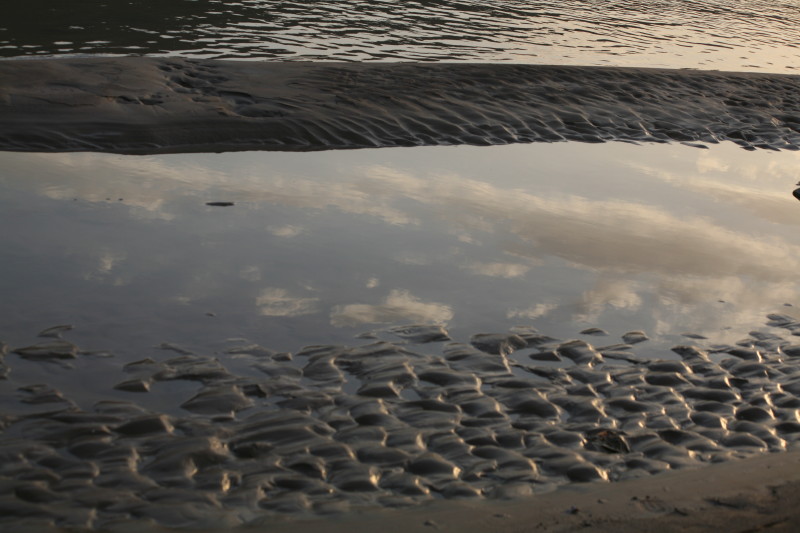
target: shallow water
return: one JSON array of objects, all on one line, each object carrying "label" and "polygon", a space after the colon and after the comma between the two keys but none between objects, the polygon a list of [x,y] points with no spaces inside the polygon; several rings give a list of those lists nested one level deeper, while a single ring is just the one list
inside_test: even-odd
[{"label": "shallow water", "polygon": [[484,147],[442,147],[297,153],[253,152],[151,156],[0,153],[0,251],[0,355],[0,477],[7,493],[0,500],[4,532],[50,527],[123,528],[148,522],[171,527],[228,527],[271,520],[276,515],[329,515],[366,505],[404,507],[440,498],[517,498],[573,482],[618,480],[797,447],[800,439],[799,323],[792,317],[799,302],[800,207],[791,194],[800,166],[798,152],[748,152],[728,143],[710,146],[557,143]]},{"label": "shallow water", "polygon": [[5,11],[0,28],[0,55],[7,57],[56,55],[115,54],[182,55],[196,57],[256,60],[423,61],[511,61],[529,63],[666,67],[745,71],[794,72],[798,64],[800,9],[795,2],[713,0],[661,2],[600,2],[589,0],[563,2],[471,1],[399,2],[395,0],[372,1],[282,2],[267,0],[228,2],[213,0],[161,2],[157,7],[148,2],[105,3],[88,0],[68,3],[38,0]]},{"label": "shallow water", "polygon": [[[606,344],[614,344],[629,330],[644,330],[652,339],[640,348],[645,355],[665,353],[688,332],[728,344],[762,323],[766,314],[800,302],[796,274],[800,269],[800,207],[790,193],[800,169],[800,153],[747,152],[727,143],[704,150],[678,145],[654,145],[561,143],[487,147],[446,147],[295,153],[190,154],[140,157],[93,154],[2,154],[0,221],[9,230],[2,235],[0,338],[16,347],[32,342],[37,331],[59,324],[73,324],[69,338],[86,349],[110,351],[123,361],[138,360],[166,341],[205,353],[232,345],[225,339],[242,338],[280,352],[315,344],[351,344],[357,335],[406,324],[443,324],[455,339],[467,340],[471,334],[506,331],[513,325],[530,325],[564,340],[591,326],[607,330]],[[204,205],[214,201],[235,202],[230,208]]]}]

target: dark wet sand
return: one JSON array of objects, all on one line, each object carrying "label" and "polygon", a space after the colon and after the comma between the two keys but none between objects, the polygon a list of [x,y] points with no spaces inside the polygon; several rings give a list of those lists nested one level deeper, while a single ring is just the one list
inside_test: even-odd
[{"label": "dark wet sand", "polygon": [[[159,355],[123,365],[116,386],[112,375],[100,377],[130,399],[103,400],[80,408],[80,391],[60,391],[43,382],[18,387],[17,399],[24,411],[2,417],[0,441],[0,524],[9,532],[64,527],[115,530],[147,525],[177,528],[263,527],[276,532],[276,523],[310,520],[306,531],[328,531],[335,523],[350,531],[364,531],[390,516],[395,531],[469,522],[468,532],[497,518],[499,531],[516,531],[541,523],[544,530],[569,530],[577,524],[617,525],[619,521],[640,526],[654,518],[693,525],[739,516],[758,525],[767,513],[778,526],[794,510],[783,503],[797,494],[798,448],[800,441],[800,345],[792,342],[800,323],[789,315],[770,315],[768,324],[786,332],[782,335],[753,332],[735,345],[681,345],[659,358],[638,357],[636,345],[616,343],[601,348],[582,340],[557,340],[525,326],[495,334],[476,334],[466,343],[454,342],[441,326],[411,325],[384,332],[399,339],[352,346],[308,346],[291,355],[255,345],[238,345],[210,357],[165,343]],[[61,338],[71,332],[61,326],[41,333],[49,338],[31,346],[3,347],[5,374],[12,374],[20,359],[39,362],[51,372],[69,372],[69,362],[92,353]],[[174,387],[187,382],[198,385],[185,393],[178,412],[149,410],[136,403],[154,387]],[[231,359],[249,363],[253,374],[233,374],[226,366]],[[675,471],[704,472],[671,479]]]},{"label": "dark wet sand", "polygon": [[31,151],[93,151],[135,154],[241,150],[313,150],[371,147],[472,144],[476,145],[564,141],[602,142],[606,141],[711,143],[729,140],[749,149],[797,149],[800,143],[800,76],[657,69],[496,64],[395,63],[265,63],[164,58],[125,57],[0,61],[0,150]]},{"label": "dark wet sand", "polygon": [[582,531],[620,533],[683,531],[701,533],[715,530],[737,532],[795,532],[800,521],[800,451],[772,454],[733,463],[716,464],[700,469],[668,473],[651,478],[619,482],[612,485],[574,485],[527,500],[510,502],[447,502],[403,511],[383,510],[321,521],[307,521],[298,523],[276,522],[267,527],[242,530],[281,533],[300,530],[307,533],[340,531],[352,533],[423,531],[457,531],[461,533],[564,532]]}]

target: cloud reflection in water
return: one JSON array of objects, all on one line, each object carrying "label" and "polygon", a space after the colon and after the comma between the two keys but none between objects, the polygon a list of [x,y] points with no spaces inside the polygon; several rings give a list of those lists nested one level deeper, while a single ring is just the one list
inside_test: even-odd
[{"label": "cloud reflection in water", "polygon": [[[0,184],[63,202],[76,200],[113,213],[121,228],[158,225],[168,243],[197,242],[204,251],[225,250],[196,260],[156,250],[160,268],[178,270],[188,282],[175,292],[186,301],[216,297],[227,306],[251,309],[263,319],[325,320],[336,329],[397,322],[450,323],[474,332],[502,326],[501,321],[515,320],[557,327],[567,321],[607,322],[624,328],[623,319],[662,333],[684,328],[717,332],[734,323],[760,324],[764,309],[800,299],[795,276],[800,270],[800,243],[794,230],[800,222],[800,208],[790,193],[800,169],[798,154],[751,153],[723,145],[704,151],[680,146],[564,145],[371,150],[306,154],[259,153],[178,155],[137,158],[83,154],[1,154],[10,171]],[[131,251],[131,243],[121,239],[97,249],[89,241],[80,245],[96,260],[92,282],[101,282],[110,257],[115,276],[141,291],[135,280],[155,268]],[[221,197],[236,203],[234,208],[213,211],[202,204]]]}]

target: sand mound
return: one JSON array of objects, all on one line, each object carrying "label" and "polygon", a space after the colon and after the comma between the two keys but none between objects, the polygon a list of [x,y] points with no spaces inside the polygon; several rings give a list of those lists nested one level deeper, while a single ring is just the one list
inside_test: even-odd
[{"label": "sand mound", "polygon": [[311,150],[374,147],[469,144],[479,145],[572,140],[588,142],[610,141],[711,143],[728,139],[746,148],[797,149],[800,144],[800,80],[799,76],[699,71],[499,64],[321,63],[263,63],[159,58],[129,57],[0,61],[0,149],[18,151],[98,151],[122,153],[150,153],[243,150]]}]

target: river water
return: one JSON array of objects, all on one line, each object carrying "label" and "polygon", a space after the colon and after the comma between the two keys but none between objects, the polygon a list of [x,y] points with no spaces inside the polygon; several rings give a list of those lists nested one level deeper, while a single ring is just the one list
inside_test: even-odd
[{"label": "river water", "polygon": [[454,0],[422,1],[370,0],[309,2],[262,0],[231,2],[216,0],[177,0],[157,3],[141,0],[123,2],[34,0],[5,9],[0,28],[0,57],[61,56],[96,54],[175,55],[203,58],[258,60],[417,61],[510,61],[523,63],[637,66],[793,73],[800,64],[800,5],[793,0],[617,1],[581,0],[564,1]]}]

